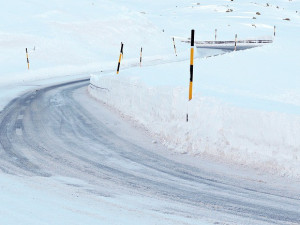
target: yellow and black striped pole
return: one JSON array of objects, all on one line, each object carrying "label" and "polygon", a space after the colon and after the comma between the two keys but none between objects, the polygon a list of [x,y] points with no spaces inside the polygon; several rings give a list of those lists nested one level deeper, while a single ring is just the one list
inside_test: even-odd
[{"label": "yellow and black striped pole", "polygon": [[141,68],[142,60],[142,48],[141,46],[140,55],[140,66]]},{"label": "yellow and black striped pole", "polygon": [[237,34],[235,34],[235,44],[234,51],[238,50],[237,49]]},{"label": "yellow and black striped pole", "polygon": [[29,69],[29,60],[27,48],[26,49],[26,55],[28,67],[28,71]]},{"label": "yellow and black striped pole", "polygon": [[177,56],[176,48],[175,44],[175,40],[173,36],[173,42],[175,54]]},{"label": "yellow and black striped pole", "polygon": [[121,41],[121,47],[119,59],[118,64],[117,70],[117,74],[119,74],[120,65],[121,61],[121,59],[123,56],[123,44]]},{"label": "yellow and black striped pole", "polygon": [[[192,98],[192,94],[193,82],[193,69],[194,53],[194,39],[195,31],[193,30],[191,30],[191,42],[190,59],[190,75],[189,92],[189,102]],[[188,123],[188,114],[187,112],[187,116],[186,119]]]},{"label": "yellow and black striped pole", "polygon": [[190,60],[190,77],[189,94],[189,102],[192,98],[192,94],[193,78],[193,69],[194,53],[194,36],[195,32],[193,29],[191,32],[191,43]]}]

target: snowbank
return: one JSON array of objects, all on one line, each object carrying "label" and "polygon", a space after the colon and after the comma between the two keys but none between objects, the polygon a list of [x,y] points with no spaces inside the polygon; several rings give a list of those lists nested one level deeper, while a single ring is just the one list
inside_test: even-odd
[{"label": "snowbank", "polygon": [[[146,128],[172,150],[195,155],[206,155],[225,160],[262,168],[276,173],[300,176],[300,140],[298,136],[300,132],[300,116],[276,112],[262,111],[237,107],[212,97],[203,96],[196,94],[191,102],[187,104],[187,89],[179,87],[168,88],[161,86],[147,86],[135,78],[111,76],[91,75],[91,83],[97,86],[89,86],[89,93],[106,104],[117,109],[122,113]],[[188,106],[189,122],[185,121]]]},{"label": "snowbank", "polygon": [[[210,58],[206,58],[208,51],[200,48],[198,55],[201,59],[195,60],[194,91],[193,100],[187,104],[189,76],[189,62],[180,62],[151,67],[138,68],[121,71],[119,77],[113,74],[91,75],[91,82],[94,86],[88,87],[91,95],[108,105],[114,108],[146,128],[172,150],[190,154],[214,157],[215,159],[242,164],[283,175],[300,177],[300,141],[298,137],[300,133],[300,78],[298,74],[298,67],[300,46],[296,44],[299,37],[299,16],[296,10],[300,2],[291,2],[277,1],[269,5],[257,3],[240,3],[232,2],[225,6],[215,2],[208,1],[179,9],[177,16],[189,12],[191,16],[201,15],[203,24],[202,29],[196,29],[196,38],[203,40],[213,40],[207,36],[207,28],[221,27],[218,31],[222,39],[227,41],[230,33],[234,37],[234,32],[239,33],[238,38],[250,37],[250,32],[258,37],[273,34],[273,24],[277,26],[277,31],[274,43],[261,47]],[[188,27],[180,26],[177,31],[182,34],[184,29]],[[187,52],[182,51],[180,55],[185,54],[188,59],[188,45],[186,45]],[[233,13],[225,13],[227,8],[233,8]],[[184,121],[188,110],[189,122]],[[290,21],[282,20],[288,17]],[[259,17],[255,12],[260,12]]]}]

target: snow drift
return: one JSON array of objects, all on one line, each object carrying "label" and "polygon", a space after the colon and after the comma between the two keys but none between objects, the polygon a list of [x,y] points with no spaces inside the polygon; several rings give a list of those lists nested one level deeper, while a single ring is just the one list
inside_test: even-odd
[{"label": "snow drift", "polygon": [[[300,116],[282,113],[243,109],[223,102],[213,97],[204,97],[199,94],[195,95],[191,102],[187,104],[187,88],[171,88],[147,86],[135,78],[91,75],[91,83],[97,86],[89,86],[89,93],[106,104],[115,108],[149,130],[155,137],[160,139],[166,146],[175,151],[197,155],[213,156],[215,159],[235,162],[264,169],[281,174],[287,174],[296,176],[300,174],[300,139],[297,138],[300,132]],[[188,106],[189,122],[185,121]]]}]

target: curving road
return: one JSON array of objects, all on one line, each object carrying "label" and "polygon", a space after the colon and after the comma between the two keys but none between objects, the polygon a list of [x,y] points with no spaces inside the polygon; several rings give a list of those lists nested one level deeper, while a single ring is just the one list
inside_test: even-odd
[{"label": "curving road", "polygon": [[112,109],[108,109],[88,96],[87,91],[88,79],[56,85],[27,93],[11,102],[0,114],[0,169],[6,173],[25,176],[41,176],[45,177],[60,176],[76,178],[84,181],[90,184],[93,188],[77,187],[94,196],[103,196],[117,198],[121,193],[132,197],[133,203],[135,199],[146,198],[151,202],[143,202],[143,207],[161,214],[171,214],[184,218],[192,218],[196,221],[200,218],[206,218],[220,221],[237,222],[237,224],[300,224],[300,193],[294,190],[277,189],[261,182],[254,182],[249,180],[223,176],[222,171],[216,172],[183,163],[173,159],[172,155],[164,154],[167,150],[162,146],[153,142],[146,133],[130,124],[118,116]]}]

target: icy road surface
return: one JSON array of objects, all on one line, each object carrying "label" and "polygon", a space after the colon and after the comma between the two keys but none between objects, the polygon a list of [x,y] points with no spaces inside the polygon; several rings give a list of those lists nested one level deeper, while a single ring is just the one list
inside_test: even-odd
[{"label": "icy road surface", "polygon": [[[172,155],[158,143],[153,142],[145,132],[119,117],[117,113],[112,111],[89,97],[87,93],[88,80],[79,80],[30,92],[11,102],[0,114],[0,150],[1,154],[0,163],[0,169],[4,172],[20,176],[67,177],[77,179],[89,184],[89,188],[83,185],[77,184],[78,188],[96,198],[98,196],[120,200],[122,195],[130,196],[130,205],[135,204],[140,211],[146,210],[160,214],[162,218],[172,215],[178,221],[184,221],[188,224],[199,224],[199,220],[204,220],[212,223],[217,221],[229,223],[248,224],[300,224],[300,198],[299,189],[287,183],[278,186],[273,183],[263,181],[246,174],[210,164],[195,157],[195,164],[183,160],[186,156]],[[129,202],[119,202],[126,208]],[[140,199],[148,199],[146,202]]]}]

